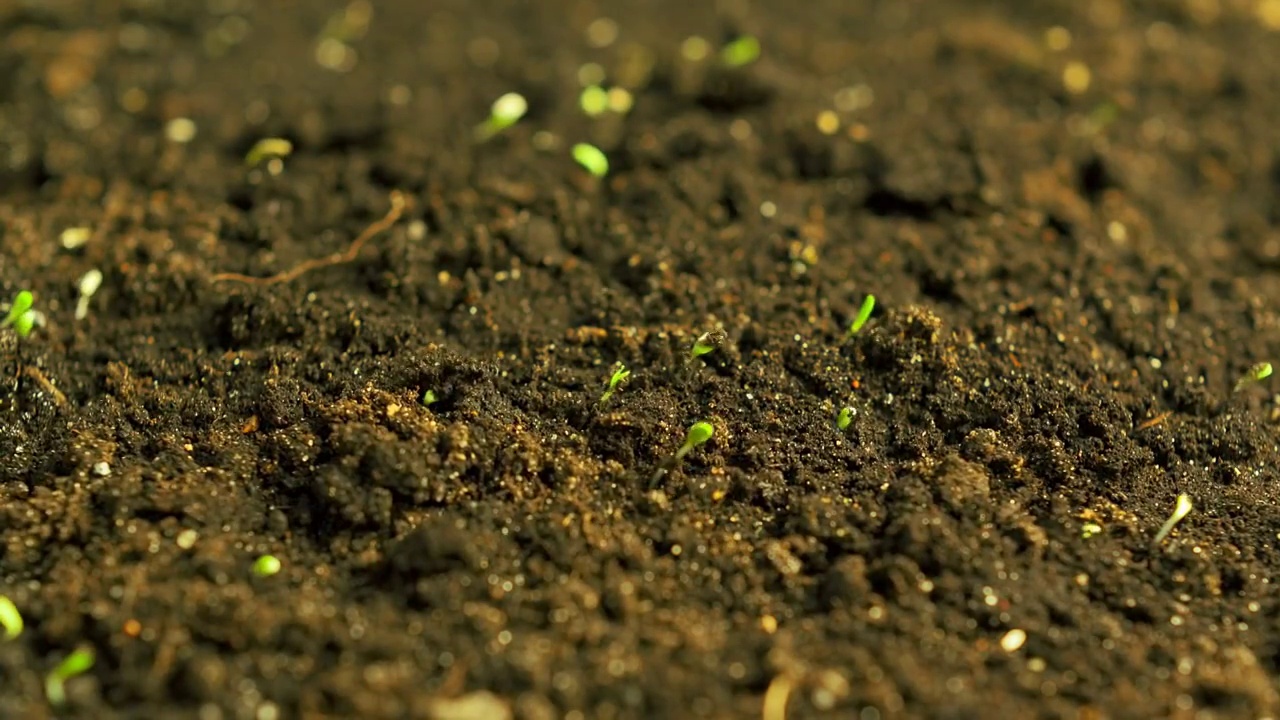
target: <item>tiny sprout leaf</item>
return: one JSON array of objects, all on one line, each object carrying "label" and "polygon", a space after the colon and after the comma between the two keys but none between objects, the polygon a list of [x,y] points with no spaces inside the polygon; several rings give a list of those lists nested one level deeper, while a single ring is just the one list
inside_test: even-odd
[{"label": "tiny sprout leaf", "polygon": [[714,428],[712,424],[704,421],[700,421],[691,425],[687,432],[686,438],[683,445],[677,451],[675,457],[676,461],[682,459],[690,452],[697,447],[705,443],[711,438],[714,433]]},{"label": "tiny sprout leaf", "polygon": [[1158,544],[1164,540],[1178,523],[1188,515],[1193,508],[1192,502],[1188,495],[1184,493],[1178,496],[1176,502],[1174,511],[1162,526],[1156,535],[1153,540],[1153,544]]},{"label": "tiny sprout leaf", "polygon": [[609,167],[608,157],[598,148],[586,143],[576,143],[571,150],[574,160],[595,177],[602,178],[608,173]]},{"label": "tiny sprout leaf", "polygon": [[1273,369],[1272,364],[1268,362],[1261,362],[1252,366],[1237,382],[1233,390],[1237,392],[1255,383],[1261,382],[1272,375]]},{"label": "tiny sprout leaf", "polygon": [[733,68],[740,68],[755,62],[761,54],[761,46],[759,41],[755,36],[748,35],[739,37],[723,47],[721,51],[721,60],[726,67]]},{"label": "tiny sprout leaf", "polygon": [[245,165],[251,168],[258,166],[266,159],[276,157],[281,158],[289,156],[293,150],[292,142],[283,138],[274,137],[259,139],[245,155]]},{"label": "tiny sprout leaf", "polygon": [[606,404],[613,395],[623,381],[624,381],[632,374],[623,364],[619,363],[610,377],[606,391],[602,395],[599,402],[602,405]]},{"label": "tiny sprout leaf", "polygon": [[857,334],[869,320],[875,307],[876,300],[874,295],[869,294],[865,298],[855,318],[849,327],[848,336],[851,337]]},{"label": "tiny sprout leaf", "polygon": [[279,573],[282,567],[281,561],[274,556],[269,554],[258,557],[252,565],[252,574],[262,577],[269,577]]},{"label": "tiny sprout leaf", "polygon": [[610,103],[609,92],[598,85],[590,85],[582,90],[579,100],[580,107],[587,116],[596,117],[606,112],[609,108]]},{"label": "tiny sprout leaf", "polygon": [[424,407],[429,407],[438,401],[438,398],[435,392],[429,389],[422,394],[421,402]]},{"label": "tiny sprout leaf", "polygon": [[17,607],[9,597],[0,595],[0,627],[4,627],[4,640],[13,640],[20,636],[24,629],[24,621]]},{"label": "tiny sprout leaf", "polygon": [[30,311],[34,304],[34,295],[29,291],[23,290],[16,294],[9,310],[8,314],[0,326],[14,325],[19,318]]},{"label": "tiny sprout leaf", "polygon": [[474,131],[475,139],[479,142],[485,142],[515,124],[527,113],[528,107],[527,101],[521,94],[514,92],[509,92],[496,99],[491,107],[491,114],[485,121],[477,126]]},{"label": "tiny sprout leaf", "polygon": [[95,661],[95,653],[92,648],[85,647],[75,650],[65,658],[47,675],[45,683],[46,696],[51,704],[57,707],[66,703],[65,686],[66,681],[91,669]]},{"label": "tiny sprout leaf", "polygon": [[851,407],[847,406],[840,409],[837,419],[837,428],[841,431],[846,431],[851,424],[856,413],[856,410]]},{"label": "tiny sprout leaf", "polygon": [[699,357],[707,354],[717,349],[724,343],[727,338],[726,333],[722,330],[715,330],[704,333],[696,339],[691,349],[689,359],[691,361]]}]

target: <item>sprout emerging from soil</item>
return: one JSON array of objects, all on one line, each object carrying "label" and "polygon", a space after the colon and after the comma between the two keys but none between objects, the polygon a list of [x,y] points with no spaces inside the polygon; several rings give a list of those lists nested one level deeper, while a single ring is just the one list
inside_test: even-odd
[{"label": "sprout emerging from soil", "polygon": [[856,413],[855,409],[846,405],[839,412],[837,419],[837,428],[842,432],[848,429],[851,424]]},{"label": "sprout emerging from soil", "polygon": [[706,443],[714,435],[714,427],[711,423],[704,421],[699,421],[690,426],[687,432],[685,441],[672,457],[657,470],[651,480],[651,484],[655,484],[687,455],[696,448]]},{"label": "sprout emerging from soil", "polygon": [[82,320],[87,317],[91,298],[99,289],[103,280],[103,273],[96,269],[91,269],[81,278],[78,284],[79,296],[75,312],[75,320]]},{"label": "sprout emerging from soil", "polygon": [[253,574],[259,577],[269,577],[279,573],[282,567],[281,561],[273,555],[268,554],[258,557],[252,565],[252,570]]},{"label": "sprout emerging from soil", "polygon": [[722,330],[718,329],[704,333],[695,340],[690,352],[689,360],[692,361],[697,358],[712,352],[721,346],[727,338],[726,333]]},{"label": "sprout emerging from soil", "polygon": [[852,337],[858,333],[869,320],[874,309],[876,301],[874,295],[869,294],[865,298],[856,316],[849,327],[848,337]]},{"label": "sprout emerging from soil", "polygon": [[1177,524],[1189,514],[1193,508],[1192,502],[1188,495],[1184,493],[1179,495],[1176,502],[1174,511],[1162,526],[1154,538],[1153,543],[1157,545],[1165,539]]},{"label": "sprout emerging from soil", "polygon": [[477,142],[485,142],[517,123],[527,113],[528,107],[527,101],[520,93],[510,92],[501,96],[492,104],[490,116],[474,129],[474,135]]},{"label": "sprout emerging from soil", "polygon": [[755,62],[761,54],[761,46],[759,41],[755,36],[745,35],[737,38],[723,47],[720,54],[722,63],[729,68],[740,68]]},{"label": "sprout emerging from soil", "polygon": [[597,117],[608,110],[610,103],[609,92],[598,85],[592,85],[583,89],[579,99],[579,105],[585,114],[591,117]]},{"label": "sprout emerging from soil", "polygon": [[422,405],[429,408],[433,404],[438,402],[438,397],[434,391],[427,389],[423,394],[421,400]]},{"label": "sprout emerging from soil", "polygon": [[59,706],[66,703],[65,682],[90,670],[95,662],[95,653],[93,649],[88,647],[83,647],[74,651],[61,661],[47,676],[45,682],[45,689],[47,698],[52,705]]},{"label": "sprout emerging from soil", "polygon": [[289,156],[293,150],[293,144],[287,139],[276,137],[259,139],[245,155],[245,165],[251,168],[256,167],[269,158],[283,158]]},{"label": "sprout emerging from soil", "polygon": [[619,362],[609,380],[607,388],[600,398],[599,403],[602,406],[608,402],[623,381],[625,381],[632,373],[621,363]]},{"label": "sprout emerging from soil", "polygon": [[572,148],[572,155],[575,161],[597,178],[602,178],[608,173],[609,165],[607,157],[601,150],[594,146],[586,143],[577,143]]},{"label": "sprout emerging from soil", "polygon": [[714,428],[712,424],[704,421],[700,421],[691,425],[687,432],[686,438],[683,444],[675,453],[674,458],[677,462],[681,460],[690,452],[694,449],[706,443],[714,435]]},{"label": "sprout emerging from soil", "polygon": [[16,295],[4,320],[0,322],[0,328],[12,326],[15,333],[21,337],[28,337],[36,322],[36,314],[33,309],[34,297],[30,291],[23,290]]},{"label": "sprout emerging from soil", "polygon": [[1272,363],[1266,362],[1261,362],[1252,366],[1237,382],[1234,387],[1234,392],[1238,392],[1253,384],[1260,382],[1271,376],[1273,371]]},{"label": "sprout emerging from soil", "polygon": [[0,625],[4,630],[4,639],[8,641],[14,640],[21,635],[24,629],[24,621],[16,605],[6,596],[0,596]]}]

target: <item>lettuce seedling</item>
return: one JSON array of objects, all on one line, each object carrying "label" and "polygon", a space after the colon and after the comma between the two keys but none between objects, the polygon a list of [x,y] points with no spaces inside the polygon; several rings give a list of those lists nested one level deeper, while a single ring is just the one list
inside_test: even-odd
[{"label": "lettuce seedling", "polygon": [[600,398],[599,403],[602,406],[608,402],[623,381],[624,381],[632,374],[622,363],[618,363],[614,371],[609,380],[607,388]]},{"label": "lettuce seedling", "polygon": [[869,320],[874,309],[876,301],[875,296],[870,294],[865,297],[857,315],[850,325],[848,333],[848,337],[852,337],[858,333]]},{"label": "lettuce seedling", "polygon": [[92,668],[95,661],[95,651],[89,647],[83,647],[74,651],[64,659],[46,676],[45,685],[46,695],[50,703],[56,707],[66,703],[65,686],[66,681],[79,675],[83,674]]}]

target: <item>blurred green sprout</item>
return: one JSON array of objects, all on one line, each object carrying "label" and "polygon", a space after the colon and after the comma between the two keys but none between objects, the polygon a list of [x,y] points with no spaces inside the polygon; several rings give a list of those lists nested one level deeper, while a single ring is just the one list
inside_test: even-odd
[{"label": "blurred green sprout", "polygon": [[427,389],[429,390],[424,391],[422,395],[421,402],[424,407],[429,407],[439,401],[439,398],[433,390]]},{"label": "blurred green sprout", "polygon": [[755,36],[745,35],[737,38],[725,45],[721,50],[720,54],[721,62],[728,68],[739,68],[744,67],[756,61],[761,53],[761,46],[759,41]]},{"label": "blurred green sprout", "polygon": [[3,627],[5,640],[13,640],[20,636],[24,629],[24,621],[17,607],[9,597],[0,595],[0,627]]},{"label": "blurred green sprout", "polygon": [[852,423],[853,419],[856,414],[856,410],[849,406],[844,406],[839,412],[837,418],[837,428],[842,432],[848,429]]},{"label": "blurred green sprout", "polygon": [[609,92],[599,85],[590,85],[582,90],[579,99],[579,105],[585,114],[591,117],[596,117],[603,114],[609,109],[610,103]]},{"label": "blurred green sprout", "polygon": [[1234,387],[1234,391],[1238,392],[1253,384],[1260,382],[1271,376],[1273,371],[1272,363],[1266,362],[1261,362],[1252,366],[1237,382]]},{"label": "blurred green sprout", "polygon": [[269,577],[278,574],[282,568],[282,563],[275,555],[266,554],[257,558],[253,564],[251,570],[254,575],[261,577]]},{"label": "blurred green sprout", "polygon": [[273,158],[283,158],[289,156],[293,150],[293,143],[287,139],[276,137],[259,139],[246,154],[244,161],[246,165],[251,168],[256,167],[266,160]]},{"label": "blurred green sprout", "polygon": [[66,703],[65,685],[67,681],[90,670],[93,666],[95,661],[95,653],[93,649],[88,647],[81,647],[74,651],[65,658],[46,676],[45,683],[46,696],[52,705],[60,706]]},{"label": "blurred green sprout", "polygon": [[475,139],[479,142],[485,142],[517,123],[528,112],[528,102],[520,93],[510,92],[501,96],[491,105],[491,115],[474,129]]},{"label": "blurred green sprout", "polygon": [[602,178],[607,175],[609,168],[608,158],[601,150],[593,145],[585,143],[577,143],[571,148],[572,156],[575,161],[595,177]]}]

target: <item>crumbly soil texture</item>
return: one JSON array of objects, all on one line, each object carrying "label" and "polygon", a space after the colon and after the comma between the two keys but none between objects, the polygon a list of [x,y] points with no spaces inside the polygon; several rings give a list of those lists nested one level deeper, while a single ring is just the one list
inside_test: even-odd
[{"label": "crumbly soil texture", "polygon": [[[0,330],[0,590],[23,615],[25,630],[0,642],[0,716],[7,718],[431,718],[437,720],[688,718],[1275,718],[1280,711],[1277,405],[1271,380],[1236,385],[1255,363],[1280,358],[1280,123],[1275,2],[1161,0],[638,2],[456,0],[217,2],[0,1],[0,294],[33,290],[41,321],[27,338]],[[528,99],[527,115],[484,143],[474,134],[496,98],[511,91]],[[75,650],[95,658],[52,702],[46,678]],[[622,106],[591,118],[578,105],[583,82],[601,83]],[[573,161],[576,142],[598,146],[611,165],[598,179]],[[721,48],[752,35],[763,48],[753,63],[726,63]],[[711,422],[712,438],[674,462],[690,424]],[[245,162],[261,138],[288,139],[292,153]],[[93,269],[104,279],[78,320],[78,281]],[[867,326],[850,336],[848,325],[868,293],[879,300]],[[1194,507],[1165,537],[1156,538],[1183,493]],[[689,357],[704,332],[720,342],[710,354]],[[253,572],[263,554],[280,559],[276,575]],[[631,373],[601,401],[618,363]]]}]

